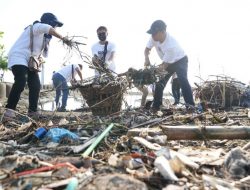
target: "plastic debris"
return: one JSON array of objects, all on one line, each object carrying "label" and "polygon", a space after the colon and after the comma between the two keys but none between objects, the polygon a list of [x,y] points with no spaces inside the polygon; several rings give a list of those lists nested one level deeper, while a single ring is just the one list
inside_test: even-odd
[{"label": "plastic debris", "polygon": [[43,139],[43,141],[48,142],[53,141],[51,142],[59,143],[63,140],[70,140],[77,141],[79,138],[79,136],[73,133],[66,129],[62,128],[53,128],[49,130],[46,134]]}]

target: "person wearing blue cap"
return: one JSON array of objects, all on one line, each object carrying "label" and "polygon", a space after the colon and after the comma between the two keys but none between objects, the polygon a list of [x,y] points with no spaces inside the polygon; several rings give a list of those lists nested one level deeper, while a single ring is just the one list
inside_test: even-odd
[{"label": "person wearing blue cap", "polygon": [[171,76],[176,72],[180,85],[183,94],[184,100],[188,109],[193,109],[194,103],[191,86],[190,85],[187,77],[188,63],[188,58],[184,51],[177,41],[165,30],[167,26],[164,21],[160,20],[155,20],[152,24],[150,28],[146,33],[151,34],[151,38],[148,42],[144,52],[145,58],[145,66],[150,65],[150,61],[149,57],[151,49],[155,47],[158,54],[162,61],[162,63],[159,67],[159,71],[166,70],[168,73],[160,79],[160,81],[156,83],[155,88],[154,99],[152,107],[152,112],[157,112],[162,104],[163,92],[166,85]]},{"label": "person wearing blue cap", "polygon": [[11,117],[9,118],[15,117],[15,113],[11,110],[15,110],[19,100],[21,94],[27,82],[29,90],[29,102],[28,115],[33,116],[38,115],[37,110],[40,88],[40,81],[39,77],[38,72],[33,71],[29,70],[28,66],[29,58],[32,56],[40,57],[42,55],[47,58],[48,52],[48,48],[49,42],[53,36],[60,39],[69,46],[70,42],[67,37],[64,37],[56,31],[56,27],[62,27],[63,23],[57,19],[55,15],[51,13],[45,13],[41,16],[40,21],[36,21],[31,25],[25,28],[20,37],[16,41],[10,50],[8,54],[8,67],[12,72],[14,76],[14,83],[12,87],[11,91],[9,95],[4,116],[6,118]]}]

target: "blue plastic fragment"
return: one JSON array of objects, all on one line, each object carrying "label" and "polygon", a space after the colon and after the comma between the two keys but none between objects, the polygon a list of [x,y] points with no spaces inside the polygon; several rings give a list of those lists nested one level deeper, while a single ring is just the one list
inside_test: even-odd
[{"label": "blue plastic fragment", "polygon": [[79,140],[79,136],[73,133],[66,129],[62,128],[51,128],[53,129],[49,129],[49,130],[46,134],[43,140],[45,140],[47,142],[51,141],[56,143],[60,143],[61,140],[67,138],[65,139],[74,140]]}]

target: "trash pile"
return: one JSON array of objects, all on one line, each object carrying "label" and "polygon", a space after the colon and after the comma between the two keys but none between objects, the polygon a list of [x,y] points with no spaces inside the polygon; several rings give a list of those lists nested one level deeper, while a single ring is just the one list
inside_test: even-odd
[{"label": "trash pile", "polygon": [[166,190],[183,189],[250,189],[250,183],[250,130],[249,123],[250,114],[248,109],[240,108],[227,112],[217,112],[211,109],[204,110],[200,113],[187,114],[183,108],[170,107],[155,115],[150,114],[148,110],[140,109],[128,109],[103,117],[94,116],[89,112],[66,112],[62,113],[44,112],[43,117],[36,120],[29,118],[23,113],[18,120],[5,122],[0,125],[0,189],[36,189],[45,190],[64,189],[68,190],[77,189],[93,190],[98,189],[144,189],[162,189]]},{"label": "trash pile", "polygon": [[86,101],[88,105],[91,110],[93,115],[100,116],[104,116],[120,111],[122,106],[123,96],[124,93],[127,89],[127,80],[122,78],[118,78],[114,81],[110,81],[108,80],[105,82],[100,83],[96,84],[92,82],[92,83],[83,84],[75,86],[79,89],[79,90]]},{"label": "trash pile", "polygon": [[204,81],[201,85],[196,84],[197,86],[196,90],[195,91],[197,99],[198,97],[201,101],[205,101],[210,107],[216,108],[214,107],[221,108],[230,108],[233,106],[238,106],[242,105],[242,96],[245,90],[245,84],[230,77],[217,75],[219,76],[210,76],[214,79]]}]

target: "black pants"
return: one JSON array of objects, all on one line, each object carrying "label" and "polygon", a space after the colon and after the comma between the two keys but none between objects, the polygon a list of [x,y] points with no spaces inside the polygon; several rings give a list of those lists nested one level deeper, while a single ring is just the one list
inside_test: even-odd
[{"label": "black pants", "polygon": [[175,71],[176,73],[180,83],[180,85],[185,103],[189,105],[195,105],[194,102],[193,98],[192,91],[191,87],[187,78],[188,60],[187,56],[185,56],[185,57],[174,63],[169,65],[167,69],[168,73],[158,82],[156,83],[155,90],[154,98],[153,107],[159,109],[160,105],[162,105],[163,92],[166,85],[168,81]]},{"label": "black pants", "polygon": [[37,111],[37,107],[38,103],[40,88],[40,81],[38,73],[29,71],[28,67],[21,65],[14,65],[12,68],[12,72],[14,76],[14,83],[12,87],[11,91],[9,95],[6,107],[7,108],[15,110],[21,94],[25,87],[26,83],[28,83],[29,91],[29,112],[33,112]]},{"label": "black pants", "polygon": [[178,104],[180,100],[180,91],[181,87],[180,86],[179,79],[178,78],[174,78],[172,82],[172,92],[175,102],[173,103]]}]

